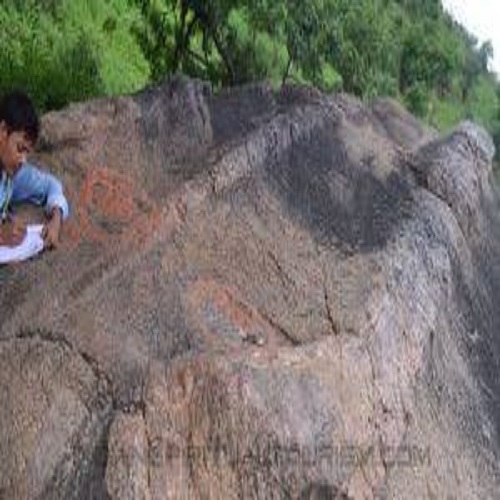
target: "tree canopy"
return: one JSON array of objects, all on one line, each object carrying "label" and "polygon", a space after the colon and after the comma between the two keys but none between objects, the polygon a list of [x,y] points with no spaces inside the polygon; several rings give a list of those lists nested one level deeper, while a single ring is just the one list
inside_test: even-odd
[{"label": "tree canopy", "polygon": [[277,86],[285,82],[309,83],[328,91],[342,90],[366,99],[379,95],[389,95],[401,100],[415,113],[434,125],[446,129],[465,117],[480,121],[500,142],[500,93],[498,80],[488,69],[494,51],[490,42],[479,45],[476,39],[445,12],[440,0],[75,0],[3,0],[0,9],[0,91],[15,87],[24,87],[32,94],[42,110],[58,108],[72,101],[94,96],[131,92],[173,73],[180,72],[211,81],[215,89],[256,80],[267,79]]}]

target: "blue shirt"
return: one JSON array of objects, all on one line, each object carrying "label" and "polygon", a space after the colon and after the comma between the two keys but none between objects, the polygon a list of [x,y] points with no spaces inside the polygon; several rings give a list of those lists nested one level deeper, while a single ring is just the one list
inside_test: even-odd
[{"label": "blue shirt", "polygon": [[4,171],[0,171],[0,208],[4,207],[6,201],[10,204],[25,202],[29,202],[44,207],[49,214],[55,206],[61,208],[63,220],[67,218],[69,214],[69,208],[67,200],[64,195],[62,185],[58,179],[50,174],[39,170],[29,163],[24,163],[15,174],[11,181]]}]

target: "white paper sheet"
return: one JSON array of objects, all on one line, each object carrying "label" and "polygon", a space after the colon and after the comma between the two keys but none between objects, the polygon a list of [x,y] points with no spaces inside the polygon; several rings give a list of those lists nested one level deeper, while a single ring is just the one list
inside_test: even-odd
[{"label": "white paper sheet", "polygon": [[44,247],[43,240],[41,236],[43,225],[28,225],[25,236],[22,242],[18,245],[14,247],[0,246],[0,264],[4,264],[12,262],[18,262],[26,260],[36,255],[42,251]]}]

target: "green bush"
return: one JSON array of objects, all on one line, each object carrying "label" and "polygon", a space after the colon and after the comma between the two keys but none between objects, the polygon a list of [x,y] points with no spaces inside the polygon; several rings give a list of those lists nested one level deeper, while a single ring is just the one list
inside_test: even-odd
[{"label": "green bush", "polygon": [[32,95],[41,111],[61,107],[72,101],[80,100],[99,95],[131,92],[144,86],[149,78],[149,67],[131,30],[137,14],[131,11],[126,0],[90,0],[83,2],[64,0],[48,0],[44,2],[22,1],[8,2],[0,7],[0,93],[15,88],[23,88]]},{"label": "green bush", "polygon": [[427,116],[430,99],[429,92],[426,85],[421,82],[416,82],[409,88],[404,96],[404,102],[410,111],[416,115],[423,118]]}]

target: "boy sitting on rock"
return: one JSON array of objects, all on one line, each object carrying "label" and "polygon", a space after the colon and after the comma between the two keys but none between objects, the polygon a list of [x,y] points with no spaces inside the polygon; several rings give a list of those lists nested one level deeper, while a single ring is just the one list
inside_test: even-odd
[{"label": "boy sitting on rock", "polygon": [[25,229],[10,217],[9,211],[12,204],[28,202],[44,206],[48,217],[42,233],[45,248],[55,248],[58,244],[62,220],[66,219],[69,211],[68,204],[63,192],[61,183],[53,176],[39,170],[27,162],[27,156],[31,151],[36,142],[39,132],[39,119],[30,98],[22,92],[13,92],[4,96],[0,102],[0,245],[14,246],[20,243],[24,236]]}]

